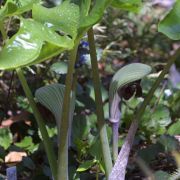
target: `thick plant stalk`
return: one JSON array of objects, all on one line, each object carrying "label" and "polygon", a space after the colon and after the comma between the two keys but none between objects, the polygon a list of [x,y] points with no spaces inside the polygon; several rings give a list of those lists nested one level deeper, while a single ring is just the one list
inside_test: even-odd
[{"label": "thick plant stalk", "polygon": [[112,128],[113,138],[112,136],[113,140],[112,138],[113,144],[112,148],[113,154],[113,161],[115,162],[118,156],[118,142],[119,134],[118,129],[119,131],[119,124],[121,123],[117,122],[112,124]]},{"label": "thick plant stalk", "polygon": [[129,156],[130,152],[138,126],[138,122],[139,123],[146,108],[148,104],[152,98],[156,89],[157,89],[160,83],[161,83],[165,76],[168,72],[171,66],[178,57],[180,57],[180,48],[179,48],[174,55],[170,58],[168,62],[153,85],[149,92],[147,96],[141,105],[134,119],[128,132],[128,134],[123,145],[119,154],[116,162],[114,166],[110,175],[109,180],[124,180],[125,178],[125,174]]},{"label": "thick plant stalk", "polygon": [[109,145],[106,128],[106,124],[104,118],[104,114],[103,107],[101,90],[99,74],[98,70],[97,57],[95,45],[93,29],[91,28],[88,32],[88,38],[90,50],[91,61],[92,67],[92,72],[94,85],[95,97],[96,107],[98,126],[100,134],[101,145],[103,157],[104,162],[105,166],[106,177],[108,178],[112,168],[112,162]]},{"label": "thick plant stalk", "polygon": [[39,128],[42,136],[43,141],[49,162],[52,173],[53,176],[55,180],[57,180],[57,164],[54,149],[53,151],[53,146],[51,141],[48,135],[47,130],[45,126],[44,121],[37,107],[32,94],[25,78],[23,73],[21,69],[20,68],[16,70],[18,76],[20,81],[21,81],[22,86],[28,100],[32,109],[37,122]]},{"label": "thick plant stalk", "polygon": [[110,111],[110,118],[109,122],[110,121],[112,125],[112,146],[113,158],[114,164],[118,156],[118,143],[119,131],[118,133],[120,122],[121,116],[121,112],[119,108],[119,104],[121,100],[121,99],[117,93],[116,93],[111,103],[109,111]]},{"label": "thick plant stalk", "polygon": [[68,70],[66,78],[65,87],[65,92],[64,96],[62,114],[61,121],[60,134],[60,138],[58,154],[58,180],[68,180],[68,135],[69,123],[69,119],[70,101],[72,94],[73,77],[75,62],[76,62],[77,46],[70,52],[70,58]]},{"label": "thick plant stalk", "polygon": [[128,161],[129,154],[133,143],[135,134],[138,127],[138,121],[133,121],[128,132],[128,134],[122,147],[115,164],[110,175],[109,180],[124,180],[125,178],[126,168]]}]

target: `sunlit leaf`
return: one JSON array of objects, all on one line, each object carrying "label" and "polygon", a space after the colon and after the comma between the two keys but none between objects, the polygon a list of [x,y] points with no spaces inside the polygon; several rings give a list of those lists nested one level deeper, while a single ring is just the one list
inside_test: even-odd
[{"label": "sunlit leaf", "polygon": [[171,10],[159,24],[158,29],[159,32],[161,32],[167,36],[171,39],[175,40],[179,40],[180,38],[180,1],[178,0],[177,0],[172,9]]},{"label": "sunlit leaf", "polygon": [[138,12],[139,11],[142,4],[142,0],[113,0],[112,5],[114,7],[129,11],[136,12]]},{"label": "sunlit leaf", "polygon": [[73,43],[71,39],[67,36],[61,36],[55,32],[51,29],[44,25],[31,19],[21,19],[21,23],[20,28],[17,34],[14,35],[7,43],[0,53],[0,68],[1,70],[8,69],[12,69],[23,66],[31,64],[36,60],[36,62],[39,62],[63,50],[68,49],[73,47]]},{"label": "sunlit leaf", "polygon": [[20,0],[16,3],[15,1],[11,0],[7,0],[5,4],[0,10],[0,19],[2,19],[8,16],[11,16],[20,14],[27,11],[31,10],[34,3],[38,3],[41,1],[39,0]]},{"label": "sunlit leaf", "polygon": [[17,143],[15,143],[16,146],[22,148],[24,150],[31,152],[33,152],[38,149],[38,145],[35,145],[33,142],[32,138],[30,137],[24,137],[24,139]]},{"label": "sunlit leaf", "polygon": [[17,9],[17,7],[14,3],[10,2],[7,1],[5,5],[3,5],[5,6],[0,9],[0,19],[2,19],[7,16],[13,14]]},{"label": "sunlit leaf", "polygon": [[40,22],[44,24],[50,28],[63,34],[70,35],[74,40],[77,34],[77,30],[79,21],[79,7],[73,3],[68,2],[70,1],[66,1],[64,2],[58,6],[51,8],[47,8],[40,5],[35,4],[33,7],[32,12],[33,17],[35,20]]},{"label": "sunlit leaf", "polygon": [[9,129],[7,128],[0,128],[0,143],[1,141],[0,146],[2,147],[6,150],[10,145],[11,144],[13,139],[11,138],[13,138],[11,133]]},{"label": "sunlit leaf", "polygon": [[71,0],[71,2],[77,4],[80,8],[80,17],[82,17],[87,16],[90,8],[91,2],[91,0]]}]

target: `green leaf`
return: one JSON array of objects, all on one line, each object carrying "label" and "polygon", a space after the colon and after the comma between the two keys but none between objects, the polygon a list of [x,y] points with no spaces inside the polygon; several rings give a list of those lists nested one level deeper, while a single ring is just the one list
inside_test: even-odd
[{"label": "green leaf", "polygon": [[0,20],[1,20],[7,16],[8,16],[14,13],[17,9],[17,8],[16,4],[15,4],[11,2],[7,1],[5,5],[0,9]]},{"label": "green leaf", "polygon": [[19,0],[19,5],[17,10],[14,14],[14,15],[17,14],[21,14],[28,11],[32,9],[33,5],[34,4],[39,3],[42,1],[40,0]]},{"label": "green leaf", "polygon": [[38,144],[36,145],[34,144],[31,137],[24,137],[23,141],[22,139],[21,142],[15,143],[16,146],[21,148],[32,153],[37,150],[38,146]]},{"label": "green leaf", "polygon": [[168,173],[160,170],[158,171],[156,171],[154,175],[156,180],[168,179],[166,180],[168,180],[170,176]]},{"label": "green leaf", "polygon": [[7,0],[5,5],[0,9],[0,19],[2,19],[8,16],[18,15],[24,12],[31,10],[34,3],[38,3],[41,1],[39,0],[19,0],[19,3],[16,3],[12,0]]},{"label": "green leaf", "polygon": [[159,105],[153,113],[152,113],[150,109],[147,109],[145,113],[144,114],[141,125],[142,126],[147,130],[151,132],[156,132],[156,134],[161,134],[165,133],[166,127],[171,123],[171,119],[169,109],[166,107],[162,105]]},{"label": "green leaf", "polygon": [[169,152],[178,151],[179,144],[177,140],[175,138],[168,135],[162,135],[158,140],[158,142],[164,146],[165,150],[165,152]]},{"label": "green leaf", "polygon": [[0,128],[0,141],[1,145],[0,143],[1,147],[2,147],[6,150],[11,144],[12,142],[12,138],[13,138],[11,133],[9,129],[7,128]]},{"label": "green leaf", "polygon": [[159,24],[158,29],[159,32],[161,32],[167,36],[171,39],[175,40],[179,40],[180,38],[180,9],[179,11],[180,7],[180,1],[178,0],[177,0],[172,9],[171,10]]},{"label": "green leaf", "polygon": [[70,1],[64,1],[63,3],[58,6],[51,8],[47,8],[40,5],[35,4],[33,7],[32,12],[33,17],[35,20],[47,25],[50,28],[56,30],[54,31],[58,31],[63,34],[69,35],[74,39],[75,39],[77,35],[77,31],[78,27],[79,19],[80,14],[78,5],[74,4],[75,3],[70,3]]},{"label": "green leaf", "polygon": [[127,10],[133,12],[137,12],[139,11],[142,4],[142,1],[140,0],[113,0],[112,5],[114,7],[119,8],[125,10]]},{"label": "green leaf", "polygon": [[96,0],[95,3],[90,12],[88,15],[88,16],[81,17],[80,20],[79,29],[79,33],[78,33],[80,37],[91,27],[95,24],[100,21],[103,15],[105,10],[111,2],[113,0]]},{"label": "green leaf", "polygon": [[[55,56],[56,56],[65,50],[65,48],[61,48],[57,46],[50,43],[48,43],[46,42],[43,46],[39,55],[37,58],[38,59],[36,59],[29,64],[26,64],[30,66],[31,65],[35,64],[40,63]],[[68,44],[70,45],[69,48],[71,48],[71,44],[73,47],[73,43],[72,41]]]},{"label": "green leaf", "polygon": [[164,149],[162,145],[158,143],[157,144],[153,144],[145,148],[138,151],[138,156],[144,160],[145,162],[149,163],[156,158],[156,156],[160,153],[164,152]]},{"label": "green leaf", "polygon": [[83,17],[88,15],[91,3],[91,0],[71,0],[71,2],[77,4],[80,8],[80,17]]},{"label": "green leaf", "polygon": [[1,146],[0,147],[0,163],[1,161],[1,160],[5,159],[6,153],[5,149]]},{"label": "green leaf", "polygon": [[82,172],[88,170],[90,167],[94,165],[95,161],[93,160],[89,160],[87,161],[86,161],[79,166],[77,170],[77,172]]},{"label": "green leaf", "polygon": [[[21,19],[21,23],[20,28],[17,34],[12,37],[7,43],[0,53],[0,69],[3,70],[8,69],[12,69],[20,67],[39,62],[47,58],[53,54],[51,53],[57,53],[63,50],[72,48],[73,47],[73,43],[71,39],[67,36],[61,36],[59,35],[51,29],[46,26],[31,19]],[[48,55],[48,57],[46,56],[44,55]],[[38,57],[38,61],[36,60]]]},{"label": "green leaf", "polygon": [[79,139],[84,140],[82,139],[87,139],[87,138],[90,133],[90,125],[89,127],[88,122],[85,116],[83,115],[77,115],[79,116],[75,116],[74,119],[72,127],[73,140],[74,144],[76,140]]},{"label": "green leaf", "polygon": [[50,70],[58,74],[66,74],[67,73],[68,65],[68,64],[62,61],[58,62],[57,62],[53,64],[50,68]]},{"label": "green leaf", "polygon": [[180,119],[178,119],[177,122],[172,124],[168,129],[167,133],[170,135],[178,135],[180,132]]},{"label": "green leaf", "polygon": [[92,145],[89,150],[89,152],[95,159],[100,161],[102,158],[102,153],[100,148],[99,148],[101,144],[99,143],[101,143],[99,139],[96,139]]}]

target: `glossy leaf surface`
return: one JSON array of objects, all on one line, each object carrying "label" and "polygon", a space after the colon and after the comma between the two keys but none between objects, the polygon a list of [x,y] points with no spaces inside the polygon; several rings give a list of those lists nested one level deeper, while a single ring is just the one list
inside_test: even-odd
[{"label": "glossy leaf surface", "polygon": [[33,17],[35,20],[40,22],[44,24],[50,28],[55,30],[58,31],[63,34],[70,35],[74,40],[77,34],[77,30],[79,21],[79,6],[73,3],[68,2],[70,1],[66,1],[64,2],[58,6],[51,8],[47,8],[40,5],[34,5],[32,11]]},{"label": "glossy leaf surface", "polygon": [[[51,55],[51,50],[53,54],[54,53],[54,49],[59,52],[60,50],[69,49],[73,47],[73,44],[71,39],[67,36],[61,36],[48,27],[41,24],[31,19],[21,19],[21,23],[19,31],[10,39],[0,53],[0,69],[3,70],[8,69],[12,69],[30,64],[34,62],[39,56],[39,55],[42,56],[40,60],[44,59],[42,58],[46,53],[46,57]],[[48,46],[49,44],[48,50],[45,49],[47,44]]]},{"label": "glossy leaf surface", "polygon": [[158,31],[161,32],[167,36],[171,39],[175,40],[179,40],[180,38],[180,1],[178,0],[177,0],[172,9],[161,22],[160,22],[158,27]]},{"label": "glossy leaf surface", "polygon": [[[90,6],[90,1],[73,1],[75,2],[67,0],[58,6],[53,8],[46,8],[38,4],[34,4],[32,11],[33,16],[34,20],[21,20],[21,25],[19,30],[7,43],[0,53],[0,69],[3,70],[8,69],[12,69],[25,66],[34,64],[39,63],[58,54],[63,51],[72,49],[76,40],[81,38],[88,29],[95,24],[100,20],[104,12],[105,8],[109,5],[111,1],[104,0],[102,1],[96,1],[89,14],[87,16]],[[25,8],[26,3],[31,1],[26,1],[23,5]]]}]

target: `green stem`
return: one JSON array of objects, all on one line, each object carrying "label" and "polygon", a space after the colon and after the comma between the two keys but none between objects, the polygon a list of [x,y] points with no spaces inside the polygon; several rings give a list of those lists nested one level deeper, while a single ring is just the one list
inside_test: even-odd
[{"label": "green stem", "polygon": [[105,165],[105,169],[107,180],[108,178],[112,168],[112,162],[110,150],[109,145],[106,128],[106,123],[105,123],[103,107],[102,99],[101,86],[98,69],[97,56],[96,52],[94,36],[93,29],[91,28],[88,32],[88,38],[90,50],[91,61],[92,67],[92,71],[94,86],[95,95],[96,109],[98,122],[98,126],[100,133],[101,146],[102,150],[103,158]]},{"label": "green stem", "polygon": [[3,23],[3,21],[0,21],[0,29],[2,36],[4,42],[8,37],[5,29]]},{"label": "green stem", "polygon": [[177,58],[178,57],[180,56],[180,47],[177,51],[176,49],[176,53],[171,57],[170,58],[168,62],[153,85],[144,101],[143,102],[140,107],[136,114],[135,119],[139,121],[141,118],[146,108],[146,107],[152,98],[156,89],[157,89],[160,83],[161,83],[165,76],[168,72],[170,68]]},{"label": "green stem", "polygon": [[77,45],[70,53],[68,72],[67,71],[65,86],[65,91],[63,103],[62,115],[60,131],[60,138],[58,156],[58,180],[67,180],[68,178],[68,137],[69,119],[70,102],[71,96],[71,92],[73,81],[74,66],[75,66],[77,50]]},{"label": "green stem", "polygon": [[49,162],[52,172],[54,179],[57,180],[57,164],[55,154],[54,152],[52,143],[48,135],[47,130],[45,126],[44,120],[43,119],[37,107],[32,94],[29,87],[27,82],[21,69],[20,68],[16,70],[18,76],[20,81],[21,81],[22,86],[28,100],[32,109],[38,125],[42,136],[43,141],[48,158]]}]

